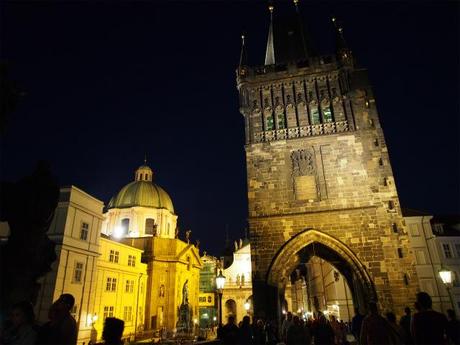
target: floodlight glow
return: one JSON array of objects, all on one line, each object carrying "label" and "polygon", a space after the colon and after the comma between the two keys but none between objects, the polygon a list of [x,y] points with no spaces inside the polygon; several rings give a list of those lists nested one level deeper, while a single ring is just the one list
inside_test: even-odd
[{"label": "floodlight glow", "polygon": [[452,271],[446,270],[447,269],[443,269],[439,271],[439,274],[443,283],[446,284],[451,284],[453,280],[453,276]]},{"label": "floodlight glow", "polygon": [[250,307],[250,303],[248,301],[244,303],[244,307],[246,311],[249,311]]},{"label": "floodlight glow", "polygon": [[121,226],[117,226],[117,228],[116,226],[113,232],[113,236],[116,238],[121,238],[123,235],[123,228]]}]

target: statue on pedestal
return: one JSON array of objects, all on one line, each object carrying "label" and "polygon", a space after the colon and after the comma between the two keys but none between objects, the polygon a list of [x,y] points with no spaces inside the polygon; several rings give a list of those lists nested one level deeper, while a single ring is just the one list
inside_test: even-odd
[{"label": "statue on pedestal", "polygon": [[192,316],[192,309],[189,303],[189,299],[188,280],[186,280],[183,286],[182,291],[182,302],[179,308],[179,319],[177,323],[177,333],[182,336],[191,335],[193,331]]}]

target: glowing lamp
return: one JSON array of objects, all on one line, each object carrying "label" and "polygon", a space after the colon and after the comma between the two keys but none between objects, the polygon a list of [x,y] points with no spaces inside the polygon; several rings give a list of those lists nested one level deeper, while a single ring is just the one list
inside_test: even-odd
[{"label": "glowing lamp", "polygon": [[87,317],[87,324],[91,324],[93,319],[93,318],[92,314],[88,314]]},{"label": "glowing lamp", "polygon": [[193,321],[195,325],[198,323],[198,320],[195,318]]},{"label": "glowing lamp", "polygon": [[220,270],[220,272],[218,276],[216,278],[216,285],[217,289],[222,290],[224,289],[226,277],[222,274],[222,270]]},{"label": "glowing lamp", "polygon": [[445,269],[441,269],[439,272],[440,277],[443,283],[447,285],[447,284],[451,284],[453,280],[453,276],[452,271],[447,270]]},{"label": "glowing lamp", "polygon": [[247,300],[244,304],[244,307],[246,311],[249,311],[250,307],[250,304]]},{"label": "glowing lamp", "polygon": [[123,228],[121,226],[117,226],[117,228],[116,226],[113,232],[113,236],[118,239],[122,237],[123,235]]},{"label": "glowing lamp", "polygon": [[217,317],[215,315],[213,318],[213,321],[216,321],[217,319]]}]

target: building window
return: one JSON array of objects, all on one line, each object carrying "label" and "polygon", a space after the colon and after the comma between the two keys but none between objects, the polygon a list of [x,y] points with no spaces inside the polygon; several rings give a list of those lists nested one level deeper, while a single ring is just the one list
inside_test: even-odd
[{"label": "building window", "polygon": [[110,262],[118,263],[119,261],[119,252],[114,250],[110,250],[109,259]]},{"label": "building window", "polygon": [[450,259],[448,258],[452,258],[452,254],[451,249],[449,244],[442,244],[442,246],[445,258]]},{"label": "building window", "polygon": [[127,235],[129,231],[129,225],[130,221],[129,218],[125,218],[121,220],[121,224],[122,232],[124,235]]},{"label": "building window", "polygon": [[285,121],[284,114],[282,112],[277,114],[278,124],[278,129],[284,129],[285,127]]},{"label": "building window", "polygon": [[170,233],[170,223],[167,223],[167,234],[169,237]]},{"label": "building window", "polygon": [[154,230],[156,226],[155,224],[155,220],[152,218],[147,218],[145,222],[145,234],[153,235],[154,234]]},{"label": "building window", "polygon": [[333,121],[332,116],[331,110],[329,106],[328,107],[324,107],[322,110],[323,112],[323,116],[324,122],[331,122]]},{"label": "building window", "polygon": [[76,283],[80,283],[81,282],[83,270],[84,264],[80,262],[77,262],[75,265],[73,279],[74,277],[73,281]]},{"label": "building window", "polygon": [[125,306],[124,309],[124,315],[123,320],[126,322],[131,322],[132,320],[132,306]]},{"label": "building window", "polygon": [[81,223],[80,235],[80,239],[86,241],[88,236],[89,228],[89,224],[84,222]]},{"label": "building window", "polygon": [[106,283],[106,291],[116,291],[116,287],[117,279],[115,278],[108,277]]},{"label": "building window", "polygon": [[128,266],[135,267],[136,259],[136,257],[132,255],[128,255]]},{"label": "building window", "polygon": [[319,112],[317,107],[313,107],[312,109],[311,107],[311,124],[314,125],[320,124],[320,119]]},{"label": "building window", "polygon": [[398,227],[396,223],[393,223],[392,225],[392,229],[394,233],[398,233]]},{"label": "building window", "polygon": [[266,130],[273,130],[274,125],[273,116],[271,114],[266,116]]},{"label": "building window", "polygon": [[389,210],[393,210],[395,209],[395,205],[394,201],[390,200],[389,202],[388,200],[388,208]]},{"label": "building window", "polygon": [[399,259],[400,258],[403,258],[403,253],[402,248],[398,248],[397,250]]},{"label": "building window", "polygon": [[134,289],[134,280],[126,280],[125,291],[127,293],[133,293]]},{"label": "building window", "polygon": [[113,317],[114,315],[114,306],[104,306],[104,320],[108,317]]},{"label": "building window", "polygon": [[438,234],[443,234],[444,232],[443,224],[436,223],[435,225],[434,223],[434,232]]}]

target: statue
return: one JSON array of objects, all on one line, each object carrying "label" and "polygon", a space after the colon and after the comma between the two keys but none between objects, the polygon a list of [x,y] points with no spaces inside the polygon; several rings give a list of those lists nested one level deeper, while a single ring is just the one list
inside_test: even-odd
[{"label": "statue", "polygon": [[176,226],[175,233],[175,238],[177,239],[179,236],[179,228],[180,227]]},{"label": "statue", "polygon": [[184,284],[182,290],[182,303],[179,308],[179,319],[177,323],[177,332],[183,336],[189,336],[193,333],[192,314],[192,309],[189,303],[189,301],[188,278]]},{"label": "statue", "polygon": [[196,248],[199,249],[200,241],[201,240],[196,240]]},{"label": "statue", "polygon": [[190,242],[190,236],[192,231],[191,230],[187,230],[186,233],[186,240],[189,245]]}]

